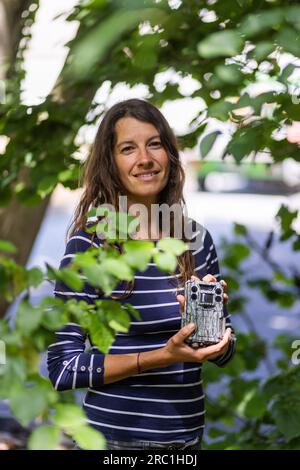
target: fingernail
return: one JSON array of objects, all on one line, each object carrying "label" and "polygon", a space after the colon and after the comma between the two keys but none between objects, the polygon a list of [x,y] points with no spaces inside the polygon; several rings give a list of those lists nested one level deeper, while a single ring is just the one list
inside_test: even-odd
[{"label": "fingernail", "polygon": [[188,324],[189,329],[191,329],[191,330],[195,328],[195,324],[193,323],[189,323],[191,324]]}]

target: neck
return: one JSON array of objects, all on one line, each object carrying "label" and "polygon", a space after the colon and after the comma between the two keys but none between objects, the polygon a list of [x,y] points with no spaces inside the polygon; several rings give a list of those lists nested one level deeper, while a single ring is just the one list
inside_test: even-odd
[{"label": "neck", "polygon": [[148,198],[138,197],[133,198],[128,198],[128,213],[139,217],[140,223],[138,229],[134,238],[139,239],[157,239],[161,238],[161,233],[159,229],[159,223],[155,216],[152,220],[152,213],[151,209],[153,204],[158,204],[158,198],[156,197]]}]

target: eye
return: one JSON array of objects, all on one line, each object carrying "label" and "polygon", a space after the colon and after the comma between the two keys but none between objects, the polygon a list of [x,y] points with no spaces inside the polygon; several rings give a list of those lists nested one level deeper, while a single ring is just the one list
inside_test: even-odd
[{"label": "eye", "polygon": [[150,144],[150,146],[155,147],[160,147],[162,145],[160,141],[152,141]]},{"label": "eye", "polygon": [[127,146],[123,148],[122,151],[123,152],[127,153],[131,151],[133,148],[133,146]]}]

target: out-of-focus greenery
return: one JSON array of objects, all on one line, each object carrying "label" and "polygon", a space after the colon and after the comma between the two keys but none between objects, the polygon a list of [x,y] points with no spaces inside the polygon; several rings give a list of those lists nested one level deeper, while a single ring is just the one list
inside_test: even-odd
[{"label": "out-of-focus greenery", "polygon": [[[217,391],[207,394],[207,419],[210,424],[208,434],[210,439],[206,445],[207,449],[300,449],[299,415],[300,411],[299,391],[300,359],[300,341],[297,341],[298,333],[277,336],[272,345],[264,341],[247,307],[251,297],[260,294],[277,308],[291,308],[299,302],[300,282],[300,274],[296,262],[283,267],[274,260],[276,249],[273,245],[277,235],[272,232],[259,244],[244,225],[234,223],[234,232],[237,238],[234,243],[223,240],[223,254],[222,265],[224,269],[223,276],[228,282],[230,293],[229,309],[234,318],[238,314],[247,326],[248,333],[238,333],[238,346],[234,360],[224,369],[213,368],[211,364],[204,364],[204,377],[207,384],[218,383],[224,385],[224,391],[219,386]],[[276,216],[282,228],[279,243],[286,242],[286,231],[297,240],[298,234],[291,228],[291,222],[298,213],[292,214],[284,205]],[[266,278],[244,266],[246,260],[253,254],[259,257],[261,263],[269,268],[270,275]],[[266,313],[265,322],[269,320]],[[264,314],[262,308],[260,314]]]},{"label": "out-of-focus greenery", "polygon": [[[117,232],[117,238],[111,239],[107,248],[96,248],[92,246],[85,252],[76,254],[70,267],[59,270],[47,266],[46,273],[36,267],[28,270],[16,264],[9,256],[13,249],[9,243],[0,243],[0,251],[6,254],[0,256],[0,271],[6,274],[5,282],[1,285],[2,293],[10,298],[22,293],[23,297],[18,306],[15,320],[12,326],[5,320],[0,320],[0,336],[5,345],[6,351],[5,364],[0,366],[0,399],[9,399],[12,412],[23,426],[30,426],[35,420],[42,421],[41,426],[35,427],[28,441],[29,449],[54,449],[58,447],[63,432],[72,437],[82,449],[105,449],[105,441],[102,435],[86,424],[84,412],[75,404],[75,397],[71,394],[63,399],[62,394],[52,389],[50,382],[39,374],[40,355],[55,339],[54,332],[70,321],[74,321],[89,333],[92,343],[107,354],[118,332],[127,332],[133,319],[140,319],[139,313],[128,303],[122,304],[112,300],[98,299],[91,305],[84,301],[66,300],[46,296],[38,305],[32,306],[30,302],[30,290],[37,287],[46,280],[60,281],[75,291],[83,291],[84,281],[108,297],[121,280],[132,280],[138,264],[139,270],[144,271],[153,256],[160,270],[169,272],[176,268],[177,257],[187,249],[187,245],[180,240],[165,238],[157,243],[140,240],[119,240]],[[115,245],[116,240],[122,246],[123,254],[120,254]]]},{"label": "out-of-focus greenery", "polygon": [[[252,152],[269,151],[276,162],[289,157],[300,160],[300,149],[295,145],[289,143],[278,134],[294,120],[300,119],[300,112],[296,94],[299,81],[299,63],[295,60],[298,54],[300,5],[291,1],[239,1],[235,0],[217,1],[210,6],[208,2],[186,1],[172,9],[167,1],[90,1],[80,3],[69,16],[69,21],[78,21],[80,25],[76,36],[68,45],[70,50],[61,74],[60,84],[41,104],[28,107],[20,103],[20,87],[11,78],[6,85],[6,103],[1,106],[0,133],[7,138],[8,144],[0,162],[1,186],[1,203],[5,205],[15,191],[23,204],[35,204],[59,183],[75,189],[78,179],[78,158],[79,142],[75,138],[81,125],[95,123],[104,111],[105,106],[92,100],[97,90],[104,82],[109,81],[111,90],[120,81],[132,86],[142,83],[148,86],[150,100],[157,105],[183,97],[179,90],[180,80],[187,76],[198,80],[199,88],[186,95],[203,100],[203,110],[191,124],[191,132],[180,138],[182,147],[193,147],[203,132],[209,117],[224,121],[230,120],[237,123],[224,154],[232,154],[238,161]],[[155,76],[171,68],[180,75],[177,81],[168,80],[163,89],[157,89]],[[261,92],[254,95],[250,84],[271,80],[278,91]],[[15,184],[23,167],[29,169],[24,182]],[[204,156],[215,140],[206,138]],[[282,61],[282,54],[290,54],[288,61]],[[66,107],[64,102],[70,94],[72,98]]]},{"label": "out-of-focus greenery", "polygon": [[[232,155],[238,162],[250,154],[259,161],[261,152],[268,152],[274,163],[289,158],[300,161],[300,148],[284,139],[286,128],[295,120],[300,120],[299,95],[300,7],[297,1],[223,0],[199,2],[195,0],[179,1],[130,0],[116,1],[84,0],[75,7],[68,19],[80,23],[77,35],[69,44],[69,53],[60,76],[60,82],[43,102],[34,106],[25,106],[20,99],[23,54],[28,42],[23,43],[15,76],[11,76],[6,84],[6,102],[0,106],[0,134],[7,142],[5,152],[0,159],[0,202],[6,206],[14,193],[22,204],[33,205],[38,203],[60,183],[72,189],[76,188],[79,170],[80,141],[77,137],[80,127],[96,123],[106,107],[92,99],[103,82],[109,82],[111,91],[118,82],[126,82],[130,87],[143,82],[148,88],[150,101],[159,106],[169,100],[181,99],[180,82],[186,77],[193,77],[199,86],[184,96],[203,99],[203,109],[190,124],[190,133],[179,138],[182,148],[195,147],[211,118],[231,124],[231,137],[222,156]],[[231,365],[221,371],[208,365],[206,381],[224,380],[228,387],[214,399],[208,397],[207,421],[215,423],[209,436],[217,441],[207,447],[232,448],[296,448],[300,446],[299,366],[290,364],[293,338],[279,337],[275,346],[282,354],[277,371],[264,380],[254,373],[261,363],[268,361],[268,350],[257,332],[253,331],[247,335],[239,335],[237,355]],[[68,408],[64,411],[58,405],[59,398],[47,382],[38,375],[39,354],[46,346],[49,334],[71,314],[84,319],[86,306],[79,302],[61,305],[57,299],[45,299],[41,306],[30,307],[30,286],[38,286],[43,274],[37,269],[26,270],[14,263],[9,254],[14,248],[3,241],[0,246],[7,254],[0,259],[0,290],[10,300],[20,292],[28,292],[19,308],[16,329],[11,329],[5,322],[1,323],[1,336],[7,344],[8,362],[1,380],[2,397],[9,395],[13,412],[24,425],[38,418],[49,420],[49,408],[55,408],[54,418],[33,435],[29,443],[32,448],[55,448],[62,428],[82,443],[91,442],[94,448],[102,445],[83,423],[81,413]],[[276,264],[271,257],[274,235],[270,234],[264,245],[258,247],[244,226],[235,226],[237,241],[224,245],[224,258],[220,263],[226,266],[231,298],[229,305],[231,312],[243,315],[246,300],[240,293],[240,287],[246,285],[255,292],[261,291],[269,301],[286,308],[293,306],[299,295],[299,261],[300,235],[292,228],[296,213],[283,206],[278,213],[282,241],[289,240],[293,245],[296,260],[288,272]],[[268,278],[248,278],[242,268],[243,261],[255,250],[272,270]],[[60,274],[51,269],[52,276],[61,276],[65,282],[80,288],[81,280],[72,268]],[[157,85],[157,75],[171,68],[177,73],[178,80],[169,79],[161,89]],[[212,134],[203,138],[200,148],[203,158],[208,154],[218,135]],[[263,91],[256,84],[273,83],[273,90]],[[35,16],[31,12],[26,26],[31,27]],[[145,247],[138,251],[141,258],[150,250]],[[120,278],[127,279],[125,264]],[[44,309],[48,306],[58,314],[50,314]],[[100,269],[96,262],[92,270]]]}]

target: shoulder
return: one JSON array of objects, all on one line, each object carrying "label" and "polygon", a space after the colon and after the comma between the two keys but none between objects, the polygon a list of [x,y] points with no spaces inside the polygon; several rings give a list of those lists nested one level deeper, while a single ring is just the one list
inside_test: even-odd
[{"label": "shoulder", "polygon": [[82,228],[78,229],[72,233],[69,237],[67,242],[66,251],[76,253],[74,252],[79,252],[86,251],[90,247],[100,247],[100,242],[96,234],[92,233],[88,231],[89,225],[86,230]]}]

